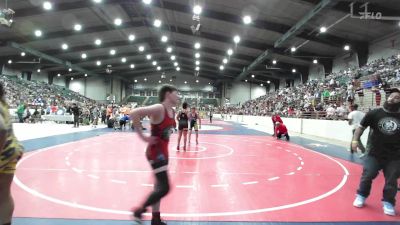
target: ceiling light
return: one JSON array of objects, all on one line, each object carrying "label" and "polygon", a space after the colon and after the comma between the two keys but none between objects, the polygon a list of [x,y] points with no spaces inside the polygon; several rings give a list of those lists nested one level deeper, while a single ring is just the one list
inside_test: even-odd
[{"label": "ceiling light", "polygon": [[224,65],[225,64],[229,63],[228,62],[228,61],[225,57],[223,60]]},{"label": "ceiling light", "polygon": [[57,76],[60,77],[62,75],[58,73]]},{"label": "ceiling light", "polygon": [[156,66],[158,64],[156,63],[158,62],[154,61],[153,60],[152,65]]},{"label": "ceiling light", "polygon": [[201,48],[201,44],[198,42],[197,41],[194,45],[195,50],[196,49],[200,49]]},{"label": "ceiling light", "polygon": [[152,0],[142,0],[143,3],[147,5],[151,4]]},{"label": "ceiling light", "polygon": [[201,70],[199,69],[201,68],[197,66],[195,69],[197,71]]},{"label": "ceiling light", "polygon": [[27,54],[25,52],[21,52],[21,56],[23,57]]},{"label": "ceiling light", "polygon": [[165,50],[169,53],[171,53],[173,49],[171,48],[173,47],[169,47]]},{"label": "ceiling light", "polygon": [[314,64],[317,64],[318,62],[317,58],[316,60],[315,58],[313,61]]},{"label": "ceiling light", "polygon": [[292,72],[295,73],[296,73],[296,69],[292,69]]},{"label": "ceiling light", "polygon": [[200,53],[195,53],[195,58],[200,58]]},{"label": "ceiling light", "polygon": [[196,83],[199,83],[199,80],[196,80]]},{"label": "ceiling light", "polygon": [[86,59],[87,58],[87,54],[86,53],[82,53],[81,56],[82,59]]},{"label": "ceiling light", "polygon": [[174,65],[176,67],[179,65],[178,62],[175,62]]},{"label": "ceiling light", "polygon": [[136,83],[139,81],[135,80],[133,81]]},{"label": "ceiling light", "polygon": [[74,26],[74,30],[77,31],[81,31],[82,29],[82,25],[78,24],[75,24]]},{"label": "ceiling light", "polygon": [[147,81],[147,78],[144,78],[144,81]]},{"label": "ceiling light", "polygon": [[41,69],[37,69],[37,72],[40,73],[41,71]]},{"label": "ceiling light", "polygon": [[70,81],[71,79],[71,81],[75,79],[72,77],[71,77]]},{"label": "ceiling light", "polygon": [[134,69],[135,67],[134,63],[133,65],[132,63],[130,66],[131,69]]},{"label": "ceiling light", "polygon": [[142,52],[145,50],[145,47],[143,46],[139,46],[138,49],[141,53]]},{"label": "ceiling light", "polygon": [[245,82],[248,82],[248,80],[245,80]]},{"label": "ceiling light", "polygon": [[268,79],[267,83],[270,84],[270,81]]},{"label": "ceiling light", "polygon": [[120,26],[122,24],[122,20],[120,18],[116,18],[114,21],[114,23],[116,26]]},{"label": "ceiling light", "polygon": [[176,56],[174,55],[173,55],[169,58],[174,61],[175,59],[176,61]]},{"label": "ceiling light", "polygon": [[102,43],[101,39],[96,39],[94,43],[96,44],[94,45],[98,45],[98,46],[102,44]]},{"label": "ceiling light", "polygon": [[170,83],[171,82],[174,80],[170,79]]},{"label": "ceiling light", "polygon": [[274,65],[277,64],[277,60],[273,60],[272,62]]},{"label": "ceiling light", "polygon": [[180,71],[180,67],[177,67],[176,70],[179,71]]},{"label": "ceiling light", "polygon": [[52,8],[52,3],[47,1],[46,0],[43,4],[43,8],[46,10],[51,10]]},{"label": "ceiling light", "polygon": [[196,65],[200,65],[200,61],[197,60],[195,63]]},{"label": "ceiling light", "polygon": [[101,3],[103,1],[101,0],[91,0],[96,3]]},{"label": "ceiling light", "polygon": [[128,38],[130,41],[134,41],[136,37],[134,37],[136,36],[132,34],[131,35],[130,34]]},{"label": "ceiling light", "polygon": [[41,37],[42,35],[42,31],[40,30],[35,30],[34,34],[35,34],[36,37]]},{"label": "ceiling light", "polygon": [[184,81],[185,84],[187,84],[187,81]]},{"label": "ceiling light", "polygon": [[160,71],[161,69],[160,65],[159,67],[158,65],[157,70]]},{"label": "ceiling light", "polygon": [[253,74],[250,76],[253,78],[255,78],[255,75]]},{"label": "ceiling light", "polygon": [[166,42],[168,41],[168,37],[164,35],[163,37],[162,35],[161,41],[165,43]]},{"label": "ceiling light", "polygon": [[349,51],[350,50],[350,46],[349,45],[345,45],[344,48],[344,50]]},{"label": "ceiling light", "polygon": [[67,70],[70,72],[72,72],[72,69],[70,68]]},{"label": "ceiling light", "polygon": [[153,25],[156,27],[160,27],[162,25],[162,21],[158,19],[155,19]]},{"label": "ceiling light", "polygon": [[325,33],[327,30],[328,29],[324,26],[323,25],[320,29],[320,33]]},{"label": "ceiling light", "polygon": [[149,60],[152,58],[152,55],[148,54],[147,56],[146,54],[146,59]]},{"label": "ceiling light", "polygon": [[224,66],[222,64],[219,68],[220,70],[224,70]]},{"label": "ceiling light", "polygon": [[239,43],[241,39],[240,36],[236,35],[233,40],[234,40],[234,41],[237,45]]},{"label": "ceiling light", "polygon": [[84,74],[85,77],[89,76],[87,75],[89,74]]},{"label": "ceiling light", "polygon": [[193,13],[197,15],[200,15],[202,12],[202,7],[199,5],[195,5],[193,8]]},{"label": "ceiling light", "polygon": [[232,55],[233,54],[233,50],[232,49],[228,49],[227,52],[228,55]]},{"label": "ceiling light", "polygon": [[101,61],[97,61],[96,64],[98,66],[100,66],[102,64]]},{"label": "ceiling light", "polygon": [[296,47],[291,47],[291,52],[295,52],[296,51]]},{"label": "ceiling light", "polygon": [[121,62],[124,63],[126,63],[127,60],[124,56],[122,59],[121,57]]},{"label": "ceiling light", "polygon": [[158,83],[161,83],[161,80],[159,80]]},{"label": "ceiling light", "polygon": [[263,87],[263,84],[261,82],[260,86]]},{"label": "ceiling light", "polygon": [[63,50],[67,50],[68,49],[68,45],[64,43],[65,44],[61,44],[63,45],[61,46]]},{"label": "ceiling light", "polygon": [[248,24],[252,23],[252,19],[251,16],[247,15],[243,17],[243,22],[244,24]]},{"label": "ceiling light", "polygon": [[115,55],[116,54],[116,50],[112,49],[110,51],[110,55]]}]

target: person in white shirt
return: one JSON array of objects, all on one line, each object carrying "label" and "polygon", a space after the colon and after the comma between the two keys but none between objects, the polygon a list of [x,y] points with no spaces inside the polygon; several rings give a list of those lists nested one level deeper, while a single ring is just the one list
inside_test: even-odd
[{"label": "person in white shirt", "polygon": [[[360,125],[360,123],[363,118],[364,118],[365,114],[364,112],[358,111],[358,105],[356,104],[350,106],[350,111],[351,111],[348,116],[348,122],[352,127],[352,133],[354,138],[355,129],[356,130]],[[358,148],[359,148],[364,156],[365,153],[365,148],[360,139],[359,142]],[[350,151],[353,155],[354,152],[350,146]],[[353,138],[352,139],[353,141]]]}]

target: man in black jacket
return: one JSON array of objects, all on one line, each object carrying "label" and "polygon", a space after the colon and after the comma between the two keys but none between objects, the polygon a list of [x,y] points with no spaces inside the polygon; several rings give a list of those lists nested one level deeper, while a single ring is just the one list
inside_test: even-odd
[{"label": "man in black jacket", "polygon": [[79,108],[76,103],[73,103],[71,110],[72,113],[74,117],[74,128],[79,128],[79,118],[80,112]]}]

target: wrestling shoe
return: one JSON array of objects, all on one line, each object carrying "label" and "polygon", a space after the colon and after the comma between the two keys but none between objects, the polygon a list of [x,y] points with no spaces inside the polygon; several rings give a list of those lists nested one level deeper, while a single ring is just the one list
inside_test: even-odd
[{"label": "wrestling shoe", "polygon": [[366,198],[362,196],[357,194],[356,197],[356,198],[353,203],[354,208],[355,207],[360,208],[364,207]]},{"label": "wrestling shoe", "polygon": [[382,204],[383,202],[383,206],[384,214],[392,216],[395,216],[396,215],[395,208],[391,203],[383,201]]},{"label": "wrestling shoe", "polygon": [[154,220],[154,218],[151,222],[151,225],[166,225],[168,224],[160,220]]},{"label": "wrestling shoe", "polygon": [[143,225],[142,218],[142,214],[146,212],[146,210],[145,209],[135,208],[137,209],[132,209],[133,224],[136,225]]}]

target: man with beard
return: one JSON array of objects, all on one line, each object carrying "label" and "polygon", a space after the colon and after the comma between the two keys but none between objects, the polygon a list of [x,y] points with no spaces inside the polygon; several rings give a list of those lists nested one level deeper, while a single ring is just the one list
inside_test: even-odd
[{"label": "man with beard", "polygon": [[359,144],[360,137],[366,128],[370,126],[370,131],[367,144],[368,154],[365,159],[364,163],[362,176],[355,200],[353,204],[355,207],[362,208],[365,204],[366,199],[370,194],[372,182],[378,175],[380,170],[382,170],[385,178],[385,185],[383,191],[383,196],[382,200],[384,213],[391,216],[395,216],[395,198],[398,190],[397,181],[400,176],[400,89],[393,89],[392,92],[382,108],[375,109],[367,113],[360,123],[354,135],[352,143],[352,150],[356,151]]}]

